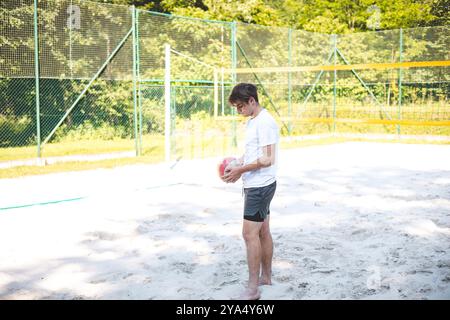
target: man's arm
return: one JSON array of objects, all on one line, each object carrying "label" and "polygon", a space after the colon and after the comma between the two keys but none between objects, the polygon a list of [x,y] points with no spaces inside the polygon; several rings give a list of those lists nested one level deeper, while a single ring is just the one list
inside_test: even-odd
[{"label": "man's arm", "polygon": [[233,168],[226,172],[224,176],[224,182],[236,182],[240,178],[243,173],[250,171],[257,170],[261,168],[269,167],[275,163],[275,144],[271,144],[273,145],[268,145],[263,147],[263,155],[254,162],[240,167]]}]

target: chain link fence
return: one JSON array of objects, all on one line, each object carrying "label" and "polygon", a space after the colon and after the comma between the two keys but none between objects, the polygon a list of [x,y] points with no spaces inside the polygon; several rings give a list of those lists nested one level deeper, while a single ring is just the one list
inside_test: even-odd
[{"label": "chain link fence", "polygon": [[[417,135],[450,136],[449,81],[449,44],[450,30],[448,26],[335,35],[330,35],[280,28],[240,24],[238,30],[238,82],[256,82],[262,94],[262,103],[274,112],[287,135],[334,133]],[[386,64],[420,61],[426,63],[421,67],[402,68]],[[298,71],[299,66],[335,66],[337,70],[320,68]],[[354,65],[356,69],[341,67]],[[239,68],[251,68],[241,72]]]},{"label": "chain link fence", "polygon": [[[414,135],[450,136],[449,80],[450,37],[449,26],[336,35],[322,34],[290,29],[180,17],[139,10],[131,7],[76,0],[4,0],[0,5],[0,161],[34,158],[37,154],[44,157],[129,151],[163,161],[165,152],[165,64],[164,45],[171,46],[170,139],[171,159],[227,155],[237,153],[246,121],[237,117],[227,101],[231,88],[237,82],[253,82],[259,87],[260,102],[277,118],[284,136],[297,136],[326,133],[368,133]],[[373,64],[402,63],[406,61],[434,62],[441,61],[441,65],[406,68],[393,67],[375,68]],[[341,66],[366,65],[358,69],[318,69],[297,71],[296,66]],[[273,68],[266,72],[253,72],[258,68]],[[250,68],[248,72],[239,72],[243,68]]]},{"label": "chain link fence", "polygon": [[2,29],[0,33],[1,62],[0,71],[1,103],[0,108],[0,151],[2,160],[12,160],[35,157],[37,146],[44,156],[59,156],[76,154],[103,153],[134,149],[133,131],[132,61],[132,39],[127,35],[132,26],[132,11],[128,7],[73,0],[54,0],[38,1],[28,0],[19,1],[5,0],[1,5]]},{"label": "chain link fence", "polygon": [[[231,54],[232,48],[230,23],[179,17],[138,10],[139,58],[139,69],[142,116],[142,138],[141,153],[145,155],[158,150],[164,151],[165,117],[164,103],[165,45],[169,44],[172,50],[170,71],[172,80],[170,99],[171,120],[170,127],[170,155],[174,160],[219,155],[231,152],[232,146],[231,140],[226,138],[232,133],[228,129],[229,123],[225,121],[217,122],[214,118],[214,70],[231,67]],[[230,75],[224,75],[222,79],[220,105],[223,115],[230,113],[230,108],[226,105],[225,88],[230,86]]]}]

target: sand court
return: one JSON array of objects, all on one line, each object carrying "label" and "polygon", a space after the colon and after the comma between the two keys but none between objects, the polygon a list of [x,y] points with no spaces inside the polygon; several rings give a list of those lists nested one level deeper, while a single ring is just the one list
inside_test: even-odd
[{"label": "sand court", "polygon": [[[231,299],[238,296],[247,279],[245,248],[241,233],[243,201],[241,180],[234,184],[225,184],[216,175],[219,158],[200,160],[182,160],[175,164],[139,165],[89,171],[64,173],[0,180],[0,299]],[[273,285],[262,287],[262,299],[450,299],[450,147],[446,145],[424,145],[368,142],[348,142],[330,145],[305,147],[300,149],[280,150],[278,186],[271,208],[271,225],[274,242]]]}]

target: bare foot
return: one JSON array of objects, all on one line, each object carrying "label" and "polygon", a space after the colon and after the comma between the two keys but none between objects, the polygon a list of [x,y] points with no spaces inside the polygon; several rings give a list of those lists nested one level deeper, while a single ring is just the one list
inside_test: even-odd
[{"label": "bare foot", "polygon": [[258,285],[260,286],[267,285],[272,285],[272,283],[270,279],[264,279],[260,278]]},{"label": "bare foot", "polygon": [[238,300],[259,300],[260,298],[260,292],[258,288],[254,289],[247,288],[239,297]]}]

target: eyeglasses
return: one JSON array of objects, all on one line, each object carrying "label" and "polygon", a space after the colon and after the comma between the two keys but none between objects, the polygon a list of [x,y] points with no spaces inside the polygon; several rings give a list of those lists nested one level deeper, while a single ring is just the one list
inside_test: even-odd
[{"label": "eyeglasses", "polygon": [[242,103],[234,104],[232,105],[238,109],[241,109],[246,106],[252,103],[253,100],[254,102],[254,98],[252,97],[250,97],[248,101],[248,103]]}]

